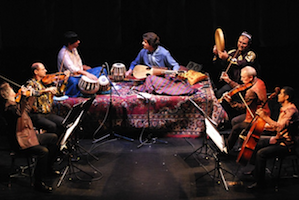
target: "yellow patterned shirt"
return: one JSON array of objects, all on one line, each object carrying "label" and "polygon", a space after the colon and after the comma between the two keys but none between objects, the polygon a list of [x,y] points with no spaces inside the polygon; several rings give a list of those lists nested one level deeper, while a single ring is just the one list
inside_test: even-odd
[{"label": "yellow patterned shirt", "polygon": [[39,91],[46,89],[46,88],[42,82],[37,80],[33,78],[27,81],[27,87],[30,86],[35,90],[36,90],[35,94],[36,96],[35,101],[33,104],[31,113],[38,113],[47,114],[51,112],[52,106],[52,100],[51,93],[43,93]]}]

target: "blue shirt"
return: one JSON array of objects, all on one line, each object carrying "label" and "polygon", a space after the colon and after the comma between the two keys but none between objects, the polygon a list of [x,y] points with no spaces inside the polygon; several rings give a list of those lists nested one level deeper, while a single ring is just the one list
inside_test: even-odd
[{"label": "blue shirt", "polygon": [[179,65],[173,58],[170,54],[170,52],[163,47],[162,46],[158,46],[158,47],[155,51],[151,53],[146,49],[142,49],[138,54],[136,58],[130,65],[130,69],[132,69],[133,70],[135,66],[140,64],[145,65],[151,67],[155,66],[160,67],[165,67],[170,70],[179,70],[180,66]]}]

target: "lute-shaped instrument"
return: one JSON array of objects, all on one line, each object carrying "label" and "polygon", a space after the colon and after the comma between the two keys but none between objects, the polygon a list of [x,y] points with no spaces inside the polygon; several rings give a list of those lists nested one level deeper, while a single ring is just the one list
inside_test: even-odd
[{"label": "lute-shaped instrument", "polygon": [[133,76],[137,79],[143,79],[150,75],[157,75],[175,74],[179,76],[181,78],[187,78],[189,83],[192,85],[202,80],[207,78],[207,75],[203,74],[203,73],[192,70],[184,71],[169,70],[161,68],[151,67],[153,68],[143,65],[136,65],[133,70]]}]

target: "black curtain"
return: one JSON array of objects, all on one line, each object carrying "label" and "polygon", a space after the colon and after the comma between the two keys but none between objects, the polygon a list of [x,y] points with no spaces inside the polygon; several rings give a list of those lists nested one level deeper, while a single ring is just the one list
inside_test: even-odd
[{"label": "black curtain", "polygon": [[112,64],[116,62],[122,62],[128,67],[141,48],[141,37],[144,32],[155,31],[160,37],[162,45],[169,49],[174,58],[182,65],[187,65],[190,60],[204,65],[204,69],[211,73],[215,73],[211,64],[212,54],[212,48],[214,44],[214,31],[219,27],[223,28],[227,50],[234,47],[241,32],[245,30],[253,35],[253,48],[256,52],[262,69],[260,77],[264,79],[270,89],[278,85],[289,85],[296,87],[297,70],[296,53],[299,40],[296,32],[299,20],[296,14],[299,7],[297,1],[290,0],[266,1],[254,0],[250,1],[230,0],[115,0],[84,0],[1,0],[0,5],[0,60],[1,74],[17,81],[21,84],[31,76],[29,68],[33,61],[43,61],[50,72],[57,72],[56,57],[58,52],[62,45],[62,34],[71,29],[79,34],[81,42],[79,49],[84,62],[91,66],[101,65],[105,62]]}]

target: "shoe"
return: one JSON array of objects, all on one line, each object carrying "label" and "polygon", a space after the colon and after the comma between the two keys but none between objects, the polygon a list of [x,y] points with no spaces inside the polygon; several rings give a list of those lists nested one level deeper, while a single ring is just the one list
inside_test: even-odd
[{"label": "shoe", "polygon": [[47,172],[47,174],[49,177],[60,176],[61,175],[60,171],[52,170],[51,170]]},{"label": "shoe", "polygon": [[248,186],[247,189],[252,190],[260,190],[265,188],[265,186],[261,184],[259,184],[257,182],[253,183],[253,184]]},{"label": "shoe", "polygon": [[49,193],[53,191],[53,188],[51,186],[47,186],[44,182],[37,182],[34,184],[34,188],[38,191],[42,192]]},{"label": "shoe", "polygon": [[242,175],[253,176],[253,171],[247,171],[242,173],[244,174]]}]

